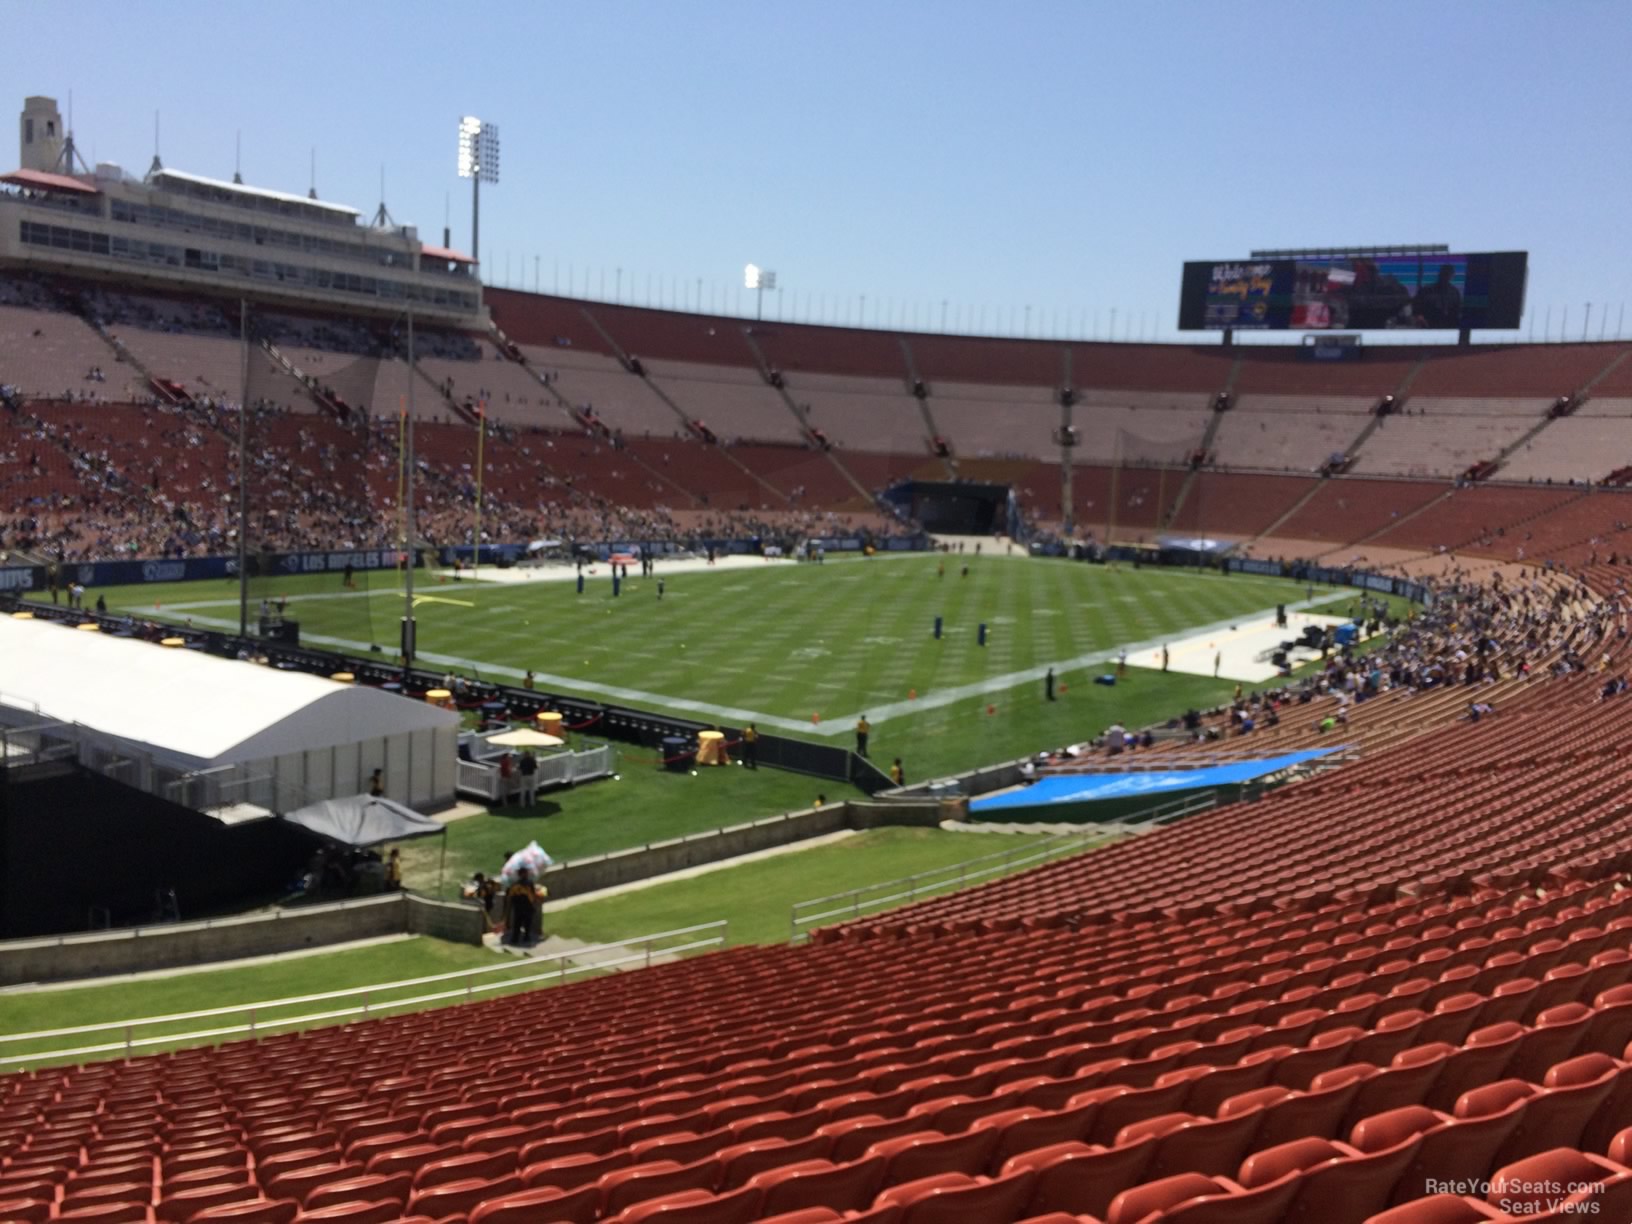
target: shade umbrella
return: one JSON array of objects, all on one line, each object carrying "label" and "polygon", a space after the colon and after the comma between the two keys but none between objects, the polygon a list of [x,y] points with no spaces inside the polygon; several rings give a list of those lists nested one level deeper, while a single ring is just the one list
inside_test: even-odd
[{"label": "shade umbrella", "polygon": [[538,731],[532,728],[522,727],[491,737],[487,743],[507,747],[560,747],[566,743],[562,738]]}]

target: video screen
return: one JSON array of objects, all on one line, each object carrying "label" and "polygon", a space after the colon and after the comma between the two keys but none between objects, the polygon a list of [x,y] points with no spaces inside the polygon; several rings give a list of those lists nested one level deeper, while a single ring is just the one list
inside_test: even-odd
[{"label": "video screen", "polygon": [[1527,253],[1367,255],[1186,263],[1178,326],[1185,330],[1259,329],[1336,330],[1518,328],[1522,314]]}]

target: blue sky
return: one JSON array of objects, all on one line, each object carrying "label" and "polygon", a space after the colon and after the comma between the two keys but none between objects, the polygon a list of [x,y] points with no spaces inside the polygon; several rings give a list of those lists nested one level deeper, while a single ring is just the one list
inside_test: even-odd
[{"label": "blue sky", "polygon": [[1613,335],[1632,289],[1629,229],[1632,3],[1604,0],[1295,4],[921,0],[464,4],[0,1],[14,108],[25,94],[71,95],[82,151],[140,174],[153,156],[153,112],[162,112],[162,159],[171,167],[230,178],[238,133],[247,183],[302,192],[315,146],[319,195],[373,212],[383,163],[392,214],[438,242],[450,200],[454,246],[470,246],[470,188],[454,176],[455,124],[467,112],[500,124],[503,182],[483,193],[481,252],[488,281],[671,305],[752,309],[738,287],[747,260],[777,270],[782,288],[766,314],[847,322],[892,324],[998,332],[1106,335],[1114,308],[1117,336],[1172,337],[1182,260],[1244,256],[1251,247],[1412,242],[1532,252],[1528,314],[1579,337],[1587,301]]}]

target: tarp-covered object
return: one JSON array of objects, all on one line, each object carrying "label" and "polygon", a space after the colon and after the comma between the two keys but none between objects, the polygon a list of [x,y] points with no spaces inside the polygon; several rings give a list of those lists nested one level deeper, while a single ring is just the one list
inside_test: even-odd
[{"label": "tarp-covered object", "polygon": [[368,847],[385,843],[438,834],[446,831],[443,824],[388,798],[358,795],[320,801],[289,813],[284,818],[318,834],[354,847]]},{"label": "tarp-covered object", "polygon": [[1205,766],[1190,770],[1072,774],[1044,777],[1033,786],[973,800],[970,805],[971,812],[1027,808],[1152,796],[1160,798],[1190,790],[1238,784],[1268,776],[1337,751],[1336,747],[1299,751],[1268,758],[1239,761],[1221,765]]},{"label": "tarp-covered object", "polygon": [[507,887],[518,879],[520,871],[524,869],[528,871],[534,882],[537,882],[545,869],[554,863],[553,858],[544,851],[535,840],[530,842],[525,848],[512,854],[502,869],[499,878],[501,885]]}]

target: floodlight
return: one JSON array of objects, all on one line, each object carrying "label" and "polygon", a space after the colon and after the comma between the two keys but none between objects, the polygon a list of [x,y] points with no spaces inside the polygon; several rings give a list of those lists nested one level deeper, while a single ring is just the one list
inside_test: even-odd
[{"label": "floodlight", "polygon": [[464,178],[475,178],[492,183],[499,182],[499,134],[497,125],[484,122],[473,116],[466,116],[460,119],[458,138],[458,175]]},{"label": "floodlight", "polygon": [[458,133],[458,175],[472,180],[473,194],[471,253],[473,261],[479,259],[479,189],[482,181],[497,185],[499,178],[499,132],[496,124],[484,122],[473,115],[460,118]]},{"label": "floodlight", "polygon": [[755,291],[758,305],[756,315],[762,318],[763,310],[763,296],[765,291],[775,289],[777,284],[775,272],[750,263],[745,266],[744,283],[745,288]]}]

